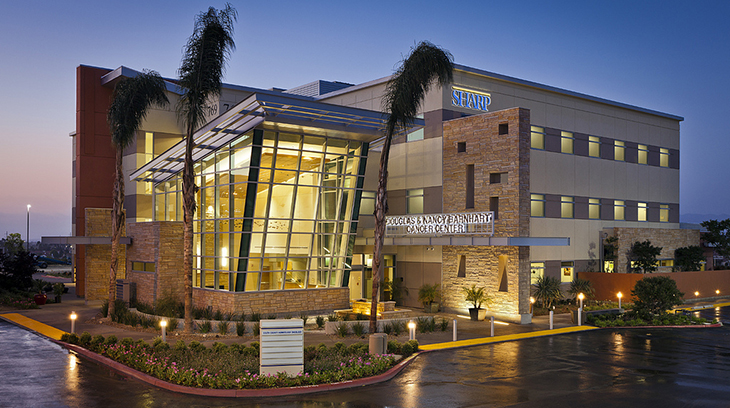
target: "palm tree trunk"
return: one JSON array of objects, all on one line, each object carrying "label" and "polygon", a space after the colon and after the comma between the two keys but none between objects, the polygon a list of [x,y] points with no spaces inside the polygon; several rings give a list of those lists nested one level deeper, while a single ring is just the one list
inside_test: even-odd
[{"label": "palm tree trunk", "polygon": [[373,273],[372,294],[369,333],[377,333],[377,314],[380,282],[380,278],[382,271],[382,266],[381,262],[385,231],[385,216],[388,210],[387,197],[387,172],[389,153],[392,139],[392,135],[388,134],[385,139],[380,161],[378,187],[376,195],[375,208],[375,227],[374,236]]},{"label": "palm tree trunk", "polygon": [[111,257],[109,289],[108,317],[114,312],[114,304],[116,297],[116,282],[118,266],[118,250],[122,227],[124,226],[125,218],[123,210],[124,200],[124,185],[122,161],[122,149],[116,148],[116,163],[113,200],[112,209],[112,230]]},{"label": "palm tree trunk", "polygon": [[184,223],[183,246],[184,252],[183,267],[185,291],[184,296],[184,333],[193,333],[193,320],[192,316],[193,302],[192,274],[193,258],[193,217],[195,209],[195,193],[196,187],[194,182],[192,152],[193,146],[193,133],[192,126],[189,124],[186,142],[186,150],[183,174],[183,197]]}]

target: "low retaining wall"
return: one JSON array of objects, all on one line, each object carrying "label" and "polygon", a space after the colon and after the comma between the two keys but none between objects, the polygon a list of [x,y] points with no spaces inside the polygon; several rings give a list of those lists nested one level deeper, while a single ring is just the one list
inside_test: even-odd
[{"label": "low retaining wall", "polygon": [[298,290],[285,290],[250,292],[228,292],[197,288],[193,288],[193,303],[195,307],[211,307],[214,311],[219,310],[224,313],[239,313],[244,312],[248,314],[254,313],[269,314],[288,314],[297,315],[302,312],[306,312],[310,314],[331,312],[336,309],[345,309],[350,307],[349,287],[312,289]]},{"label": "low retaining wall", "polygon": [[[590,272],[578,272],[577,277],[591,282],[595,292],[595,299],[616,301],[618,291],[622,292],[624,301],[634,301],[631,292],[636,282],[645,277],[665,276],[675,280],[680,291],[684,293],[684,300],[690,300],[695,298],[694,292],[699,292],[698,298],[707,298],[730,295],[730,270],[717,270],[713,271],[682,272],[639,274]],[[716,294],[716,290],[720,290],[720,295]]]}]

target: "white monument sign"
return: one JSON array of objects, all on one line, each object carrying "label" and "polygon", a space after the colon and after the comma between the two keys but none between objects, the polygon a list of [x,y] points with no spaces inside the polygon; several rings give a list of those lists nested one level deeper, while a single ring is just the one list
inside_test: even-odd
[{"label": "white monument sign", "polygon": [[273,374],[281,372],[285,372],[290,375],[296,375],[303,372],[304,364],[303,348],[304,340],[304,323],[302,319],[288,319],[284,320],[260,320],[260,375]]}]

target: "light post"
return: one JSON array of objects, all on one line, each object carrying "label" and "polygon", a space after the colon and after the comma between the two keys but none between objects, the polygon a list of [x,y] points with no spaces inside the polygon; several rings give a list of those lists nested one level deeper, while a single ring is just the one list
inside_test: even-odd
[{"label": "light post", "polygon": [[694,293],[695,297],[698,297],[700,293],[698,292],[700,291],[695,291]]},{"label": "light post", "polygon": [[29,203],[27,206],[27,222],[26,241],[26,252],[30,251],[29,250],[29,215],[31,206]]},{"label": "light post", "polygon": [[621,308],[621,303],[623,295],[622,292],[619,291],[617,294],[618,301],[618,305],[619,311]]},{"label": "light post", "polygon": [[714,292],[717,293],[715,294],[719,296],[720,294],[720,290],[718,289]]},{"label": "light post", "polygon": [[408,325],[409,331],[409,340],[415,340],[415,331],[416,325],[413,321],[409,321]]},{"label": "light post", "polygon": [[165,342],[166,342],[166,331],[167,321],[166,319],[162,319],[160,322],[161,329],[162,335],[162,341]]},{"label": "light post", "polygon": [[75,322],[77,318],[77,315],[73,310],[70,316],[71,322],[71,332],[72,334],[75,333]]},{"label": "light post", "polygon": [[535,299],[534,297],[530,297],[529,302],[530,300],[530,314],[533,314]]},{"label": "light post", "polygon": [[579,293],[578,296],[579,301],[580,299],[580,307],[579,307],[577,315],[578,319],[578,326],[581,326],[582,324],[582,317],[583,301],[584,297],[585,297],[583,293]]}]

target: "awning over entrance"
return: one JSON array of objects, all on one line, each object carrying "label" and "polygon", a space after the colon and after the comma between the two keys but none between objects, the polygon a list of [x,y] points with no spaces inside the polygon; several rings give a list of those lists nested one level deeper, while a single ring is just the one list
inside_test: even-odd
[{"label": "awning over entrance", "polygon": [[[566,237],[409,237],[404,237],[400,238],[384,238],[384,245],[425,246],[570,246],[570,238]],[[374,245],[374,238],[357,238],[354,245]]]}]

